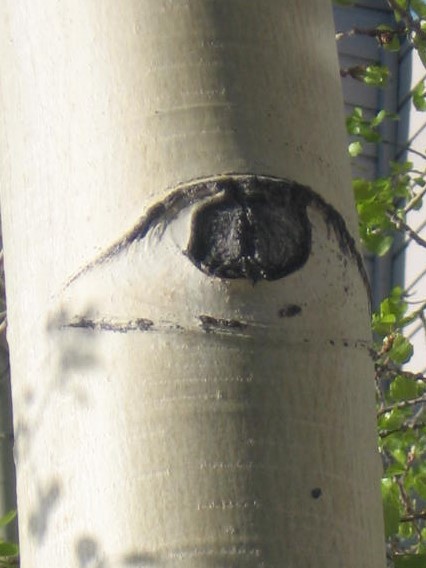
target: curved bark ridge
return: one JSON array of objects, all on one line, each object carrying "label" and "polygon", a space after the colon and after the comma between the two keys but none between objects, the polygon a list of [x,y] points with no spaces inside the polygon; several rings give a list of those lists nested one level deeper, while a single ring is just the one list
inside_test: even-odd
[{"label": "curved bark ridge", "polygon": [[70,278],[67,287],[85,273],[114,258],[156,229],[161,235],[175,218],[189,207],[193,207],[190,238],[186,250],[181,250],[199,270],[209,276],[224,279],[247,279],[252,281],[280,279],[300,269],[308,260],[311,250],[311,225],[307,212],[308,205],[319,211],[327,226],[336,236],[342,254],[356,264],[365,285],[369,289],[368,279],[361,256],[343,218],[338,211],[310,188],[290,180],[249,174],[230,174],[184,184],[173,191],[163,200],[153,205],[131,230]]}]

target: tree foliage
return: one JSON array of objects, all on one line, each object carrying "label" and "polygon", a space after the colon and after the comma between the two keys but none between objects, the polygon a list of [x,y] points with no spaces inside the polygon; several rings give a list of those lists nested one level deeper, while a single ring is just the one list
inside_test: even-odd
[{"label": "tree foliage", "polygon": [[[372,353],[375,364],[375,378],[377,397],[378,444],[383,463],[382,491],[388,564],[396,568],[418,568],[426,566],[426,378],[423,373],[409,372],[403,367],[413,355],[413,347],[404,334],[404,328],[418,320],[425,329],[426,300],[419,304],[411,304],[409,294],[399,287],[394,287],[372,316],[372,329],[376,339]],[[380,256],[388,254],[398,233],[404,233],[404,238],[413,240],[419,247],[426,247],[426,243],[407,223],[407,213],[422,207],[426,188],[426,169],[416,170],[410,160],[389,163],[389,175],[374,180],[358,178],[353,180],[353,188],[359,219],[360,234],[364,248]],[[417,51],[422,62],[426,67],[426,3],[422,0],[387,0],[388,5],[394,12],[394,26],[380,25],[373,29],[364,30],[355,28],[337,33],[336,39],[358,35],[365,35],[378,43],[381,49],[397,52],[406,41]],[[382,109],[371,119],[367,119],[360,108],[356,108],[347,119],[347,129],[353,140],[349,146],[349,154],[354,159],[362,152],[364,143],[383,144],[379,128],[384,120],[398,120],[397,116]],[[389,71],[383,67],[373,73],[370,66],[343,70],[340,75],[364,82],[366,86],[385,87]],[[419,111],[426,111],[426,87],[423,79],[411,91],[412,104]],[[345,0],[336,0],[336,4],[348,6],[354,3]]]}]

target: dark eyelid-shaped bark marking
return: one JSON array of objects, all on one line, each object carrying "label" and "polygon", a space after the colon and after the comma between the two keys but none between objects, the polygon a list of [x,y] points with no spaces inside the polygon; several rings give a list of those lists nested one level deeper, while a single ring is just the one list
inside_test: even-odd
[{"label": "dark eyelid-shaped bark marking", "polygon": [[195,210],[192,216],[191,233],[185,254],[201,271],[210,276],[226,279],[244,278],[254,282],[261,280],[274,280],[284,277],[301,268],[308,259],[311,248],[311,227],[307,212],[308,205],[320,212],[328,228],[336,237],[342,254],[355,263],[364,283],[369,291],[368,279],[361,256],[343,218],[338,211],[310,188],[286,179],[249,174],[228,174],[208,179],[196,180],[179,186],[164,199],[150,207],[132,229],[70,278],[67,286],[85,273],[117,256],[135,242],[143,239],[152,229],[160,229],[160,235],[180,213],[189,206],[194,206]]}]

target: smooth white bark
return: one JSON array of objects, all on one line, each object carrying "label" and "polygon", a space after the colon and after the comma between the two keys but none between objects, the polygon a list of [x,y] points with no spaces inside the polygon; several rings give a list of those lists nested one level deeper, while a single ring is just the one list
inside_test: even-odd
[{"label": "smooth white bark", "polygon": [[1,198],[4,227],[18,476],[22,568],[37,566],[186,566],[374,568],[384,565],[382,519],[378,485],[380,462],[376,453],[373,384],[368,350],[369,326],[366,291],[355,256],[339,240],[338,231],[315,200],[307,208],[312,231],[312,250],[304,267],[277,281],[226,280],[205,275],[182,252],[187,246],[196,203],[183,209],[162,232],[158,228],[102,261],[105,249],[124,238],[143,214],[182,184],[232,173],[290,179],[309,188],[345,218],[349,234],[356,234],[343,127],[342,107],[329,1],[185,0],[26,0],[3,2],[0,26]]}]

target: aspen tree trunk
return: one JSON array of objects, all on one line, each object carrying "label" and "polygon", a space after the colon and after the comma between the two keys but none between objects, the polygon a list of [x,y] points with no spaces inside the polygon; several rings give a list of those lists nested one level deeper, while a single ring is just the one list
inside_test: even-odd
[{"label": "aspen tree trunk", "polygon": [[101,0],[2,0],[0,33],[1,201],[4,231],[17,467],[22,568],[163,567],[205,567],[378,568],[384,565],[381,503],[378,488],[380,463],[376,452],[372,368],[368,352],[370,336],[365,274],[355,241],[357,230],[352,199],[330,5],[328,0]]}]

